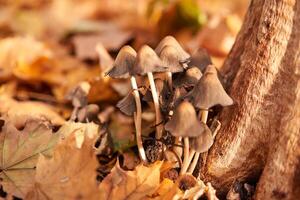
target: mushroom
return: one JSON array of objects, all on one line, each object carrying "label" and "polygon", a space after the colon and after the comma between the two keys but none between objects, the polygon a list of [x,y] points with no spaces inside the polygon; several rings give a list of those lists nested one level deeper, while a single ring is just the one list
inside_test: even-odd
[{"label": "mushroom", "polygon": [[179,104],[174,113],[171,119],[166,123],[165,128],[168,131],[174,136],[177,137],[183,137],[184,145],[184,155],[183,164],[180,172],[181,174],[185,173],[188,167],[190,162],[189,157],[189,137],[196,137],[200,135],[205,131],[205,127],[201,124],[201,122],[197,120],[196,112],[192,104],[186,101],[183,101],[183,102]]},{"label": "mushroom", "polygon": [[116,106],[120,111],[126,115],[130,116],[134,116],[133,115],[136,111],[135,96],[134,98],[133,91],[129,93],[124,97],[124,98],[119,101],[118,102]]},{"label": "mushroom", "polygon": [[173,87],[172,80],[172,73],[182,72],[184,69],[181,62],[182,56],[178,50],[173,46],[169,45],[166,46],[162,48],[164,49],[161,50],[159,55],[163,63],[163,65],[167,67],[168,68],[166,73],[167,77],[167,79],[170,89],[174,88]]},{"label": "mushroom", "polygon": [[134,117],[135,126],[136,130],[136,137],[139,154],[140,157],[143,162],[147,162],[147,160],[144,148],[143,148],[141,132],[142,110],[140,99],[140,97],[137,84],[136,79],[132,72],[136,59],[136,54],[135,50],[131,47],[127,45],[127,46],[122,47],[117,56],[112,69],[105,74],[109,75],[110,77],[117,78],[125,78],[129,76],[130,76],[131,85],[133,90],[133,95],[135,100],[136,108],[136,117]]},{"label": "mushroom", "polygon": [[[210,108],[216,105],[227,106],[232,105],[233,101],[230,96],[229,97],[218,78],[218,76],[216,68],[212,65],[208,65],[205,72],[193,89],[189,95],[188,97],[191,101],[195,107],[200,109],[199,115],[200,119],[203,123],[207,123],[208,113],[209,108]],[[200,153],[196,152],[195,155],[194,159],[198,159]]]},{"label": "mushroom", "polygon": [[191,152],[189,159],[189,161],[191,161],[193,157],[193,153],[194,154],[194,158],[193,161],[190,166],[188,172],[191,173],[193,172],[198,162],[198,160],[201,152],[202,153],[208,151],[209,149],[212,145],[214,140],[212,134],[211,130],[209,128],[205,123],[201,122],[203,127],[205,127],[205,131],[201,132],[203,133],[197,137],[193,137],[189,138],[189,141],[191,149],[192,149]]},{"label": "mushroom", "polygon": [[169,69],[166,73],[168,82],[171,89],[172,89],[172,73],[181,72],[184,70],[182,69],[187,67],[187,64],[190,60],[190,56],[181,46],[176,39],[172,36],[166,36],[157,46],[155,50],[158,56],[159,55],[163,62]]},{"label": "mushroom", "polygon": [[97,119],[97,115],[99,112],[99,106],[96,104],[90,104],[80,109],[79,110],[77,116],[78,123],[79,122],[90,122],[95,120],[95,121],[99,120]]},{"label": "mushroom", "polygon": [[89,93],[91,87],[89,83],[85,81],[84,81],[82,82],[81,82],[75,87],[67,94],[67,99],[71,100],[74,108],[71,115],[70,119],[71,121],[75,121],[78,116],[78,113],[79,109],[84,107],[87,106],[88,102],[88,98],[87,97]]},{"label": "mushroom", "polygon": [[174,82],[174,86],[177,87],[191,87],[195,86],[197,82],[198,82],[202,75],[202,74],[199,68],[195,66],[193,66],[189,68],[185,71],[185,73],[177,77]]},{"label": "mushroom", "polygon": [[138,52],[136,61],[132,71],[133,74],[138,75],[143,75],[147,74],[153,99],[155,110],[156,122],[155,120],[156,126],[156,139],[160,139],[162,135],[162,127],[161,123],[162,119],[159,103],[158,96],[153,76],[153,72],[163,72],[166,70],[165,66],[164,68],[160,59],[157,55],[152,48],[147,45],[143,45],[139,51]]},{"label": "mushroom", "polygon": [[200,70],[204,70],[207,66],[212,64],[211,58],[206,49],[202,48],[198,48],[191,56],[191,58],[189,64],[191,66],[195,66],[199,68]]}]

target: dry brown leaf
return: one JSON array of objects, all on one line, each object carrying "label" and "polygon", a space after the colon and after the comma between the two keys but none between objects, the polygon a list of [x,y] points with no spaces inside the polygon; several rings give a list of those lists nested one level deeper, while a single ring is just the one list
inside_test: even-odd
[{"label": "dry brown leaf", "polygon": [[24,196],[32,186],[35,173],[35,168],[39,154],[43,154],[48,155],[57,142],[57,135],[52,134],[52,130],[48,128],[48,123],[36,120],[27,121],[25,128],[21,131],[18,130],[11,121],[7,120],[2,128],[0,135],[0,169],[1,184],[4,188],[7,193],[12,194],[18,197],[24,197]]},{"label": "dry brown leaf", "polygon": [[97,134],[98,136],[98,131],[99,127],[98,125],[92,122],[90,123],[84,123],[74,122],[68,121],[70,122],[66,122],[59,130],[58,133],[62,138],[66,138],[70,136],[70,135],[74,135],[75,139],[75,143],[77,148],[81,148],[84,142],[85,138],[91,139],[96,138]]},{"label": "dry brown leaf", "polygon": [[53,56],[51,51],[42,43],[37,41],[31,37],[11,37],[13,38],[8,38],[0,40],[0,67],[1,71],[0,76],[1,79],[5,79],[9,78],[12,74],[16,73],[21,75],[23,74],[19,72],[24,72],[24,68],[32,65],[36,62],[41,62],[50,58]]},{"label": "dry brown leaf", "polygon": [[48,199],[59,200],[88,199],[90,200],[99,199],[99,191],[96,179],[96,169],[98,164],[93,147],[93,139],[86,138],[82,144],[81,150],[76,147],[76,139],[75,134],[72,134],[64,141],[56,146],[54,150],[53,157],[49,159],[41,155],[38,160],[35,179],[35,184],[31,191],[28,194],[25,199],[35,200],[44,200]]},{"label": "dry brown leaf", "polygon": [[56,125],[60,125],[64,123],[65,121],[55,110],[55,108],[51,106],[41,102],[37,102],[27,101],[19,102],[5,95],[0,95],[0,105],[1,103],[0,111],[1,115],[6,114],[10,120],[16,127],[20,127],[24,126],[25,122],[30,119],[38,119],[49,120],[52,124]]},{"label": "dry brown leaf", "polygon": [[138,165],[134,171],[125,171],[120,167],[118,162],[112,170],[110,174],[102,181],[99,187],[101,196],[100,199],[103,200],[136,200],[144,198],[152,194],[156,190],[159,185],[160,179],[160,169],[162,165],[162,161],[157,161],[157,162],[147,167],[148,166]]}]

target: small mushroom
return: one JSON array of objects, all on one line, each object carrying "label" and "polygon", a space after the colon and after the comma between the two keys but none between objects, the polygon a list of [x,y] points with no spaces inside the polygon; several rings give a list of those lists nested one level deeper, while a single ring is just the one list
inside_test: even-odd
[{"label": "small mushroom", "polygon": [[193,66],[189,68],[185,71],[185,73],[177,77],[174,82],[174,86],[177,87],[185,87],[187,88],[195,86],[197,82],[198,82],[202,75],[202,73],[198,67]]},{"label": "small mushroom", "polygon": [[178,50],[173,46],[167,45],[161,51],[159,55],[163,63],[163,65],[167,67],[168,68],[166,73],[169,86],[172,90],[173,87],[172,82],[172,73],[182,72],[184,70],[181,59],[183,59],[182,56]]},{"label": "small mushroom", "polygon": [[181,170],[181,174],[185,173],[188,167],[190,162],[189,157],[189,137],[196,137],[200,135],[205,131],[205,127],[197,120],[196,112],[192,104],[186,101],[183,101],[183,102],[179,104],[174,113],[174,114],[170,120],[166,123],[165,128],[168,131],[174,136],[177,137],[183,137],[184,143],[184,157],[183,164]]},{"label": "small mushroom", "polygon": [[89,93],[91,87],[89,83],[85,81],[84,81],[80,83],[70,91],[67,95],[67,99],[71,100],[74,108],[71,115],[70,119],[71,121],[75,121],[77,117],[78,111],[81,108],[85,107],[88,103],[88,99],[87,97]]},{"label": "small mushroom", "polygon": [[126,115],[130,116],[134,116],[132,115],[136,112],[136,108],[135,99],[133,94],[133,90],[132,92],[128,93],[124,98],[119,101],[118,102],[116,106],[120,111]]},{"label": "small mushroom", "polygon": [[164,72],[166,69],[166,67],[163,67],[162,63],[160,59],[154,51],[154,50],[147,45],[143,45],[139,51],[138,52],[136,61],[132,71],[133,74],[140,75],[147,75],[149,81],[155,109],[156,121],[155,120],[156,126],[156,139],[160,139],[162,135],[162,127],[161,123],[162,119],[159,103],[158,96],[153,76],[154,71],[155,72]]},{"label": "small mushroom", "polygon": [[[212,65],[208,65],[203,75],[193,89],[188,97],[191,101],[195,107],[200,109],[199,115],[201,120],[203,123],[207,123],[208,113],[208,109],[216,105],[227,106],[232,105],[233,101],[226,92],[218,78],[218,76],[216,68]],[[200,152],[196,152],[194,156],[194,159],[198,160]],[[195,162],[197,161],[192,161]]]},{"label": "small mushroom", "polygon": [[209,54],[208,54],[206,49],[202,48],[199,48],[196,52],[191,55],[191,60],[190,58],[189,66],[195,66],[199,68],[200,70],[204,70],[207,66],[212,64],[211,58]]},{"label": "small mushroom", "polygon": [[180,72],[184,71],[182,70],[187,67],[187,64],[190,60],[190,55],[185,51],[174,37],[170,36],[166,36],[165,38],[161,40],[161,41],[156,48],[155,51],[160,57],[165,65],[166,67],[167,65],[168,69],[166,73],[169,86],[172,90],[172,73]]},{"label": "small mushroom", "polygon": [[198,162],[198,160],[201,152],[202,153],[208,151],[209,149],[212,145],[214,140],[212,134],[211,130],[209,128],[205,123],[201,122],[204,127],[205,127],[205,131],[200,135],[196,137],[190,137],[189,139],[189,143],[192,150],[193,151],[190,156],[190,160],[193,158],[192,155],[195,154],[193,161],[190,166],[188,172],[192,174]]},{"label": "small mushroom", "polygon": [[139,152],[140,157],[143,162],[147,162],[145,151],[143,147],[141,133],[142,110],[139,92],[138,93],[138,88],[137,84],[136,79],[132,72],[136,59],[136,54],[135,50],[131,47],[127,45],[127,46],[122,47],[117,56],[112,69],[106,73],[108,75],[114,78],[125,78],[129,76],[130,76],[131,85],[133,90],[133,95],[135,100],[136,108],[136,117],[134,117],[135,126],[136,130],[136,134],[137,144]]},{"label": "small mushroom", "polygon": [[190,57],[191,57],[181,46],[176,39],[172,36],[167,36],[163,38],[157,46],[155,50],[155,51],[159,56],[162,50],[165,46],[174,46],[180,53],[181,56],[182,54],[182,59],[179,61],[182,63],[188,63],[190,61]]}]

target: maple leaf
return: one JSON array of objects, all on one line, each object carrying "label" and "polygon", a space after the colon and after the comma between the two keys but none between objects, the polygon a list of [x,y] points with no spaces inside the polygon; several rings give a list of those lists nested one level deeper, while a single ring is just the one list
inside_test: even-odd
[{"label": "maple leaf", "polygon": [[100,188],[101,200],[122,200],[124,199],[129,200],[133,200],[145,198],[147,196],[152,194],[156,190],[159,185],[160,179],[160,169],[162,165],[163,161],[157,161],[157,162],[149,166],[138,165],[134,171],[125,171],[120,167],[118,162],[112,170],[110,174],[102,181],[99,187]]},{"label": "maple leaf", "polygon": [[71,134],[70,136],[56,146],[53,153],[53,157],[49,159],[42,155],[39,158],[37,165],[34,188],[33,186],[32,189],[28,194],[25,199],[35,199],[39,200],[48,199],[62,200],[77,199],[99,199],[99,191],[96,179],[96,169],[98,164],[93,147],[93,139],[85,138],[80,150],[76,146],[76,134]]},{"label": "maple leaf", "polygon": [[21,132],[16,128],[11,121],[6,121],[2,128],[0,136],[0,173],[1,183],[3,186],[5,191],[18,197],[23,197],[27,192],[33,183],[33,179],[35,174],[35,168],[36,164],[39,154],[50,155],[52,149],[56,143],[58,138],[57,134],[53,134],[47,123],[37,120],[32,120],[25,123],[25,127]]},{"label": "maple leaf", "polygon": [[70,122],[67,122],[59,129],[58,134],[59,134],[64,138],[66,138],[71,135],[75,135],[75,139],[76,145],[77,148],[81,148],[85,138],[93,139],[94,138],[98,135],[98,131],[99,127],[98,125],[92,122],[90,123],[84,123],[74,122],[68,121]]}]

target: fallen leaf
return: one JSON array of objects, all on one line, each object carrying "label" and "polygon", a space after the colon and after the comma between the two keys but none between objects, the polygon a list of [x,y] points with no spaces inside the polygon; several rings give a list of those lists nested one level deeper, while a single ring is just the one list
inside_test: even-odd
[{"label": "fallen leaf", "polygon": [[0,111],[1,115],[6,114],[10,120],[16,127],[20,127],[24,126],[25,122],[30,119],[41,119],[50,121],[53,125],[62,125],[65,121],[55,110],[55,108],[47,104],[41,102],[25,101],[19,102],[11,98],[6,95],[0,95],[0,105],[1,103]]},{"label": "fallen leaf", "polygon": [[62,142],[56,146],[53,153],[53,157],[49,159],[42,155],[39,158],[36,170],[35,183],[31,190],[28,194],[25,199],[35,200],[44,200],[49,199],[62,200],[85,199],[100,199],[99,196],[100,195],[96,179],[96,171],[98,164],[93,147],[93,139],[85,138],[80,150],[76,146],[76,135],[72,134]]},{"label": "fallen leaf", "polygon": [[21,131],[18,130],[10,120],[6,120],[1,132],[0,137],[0,170],[1,184],[6,192],[14,195],[18,197],[23,198],[24,196],[33,185],[33,180],[35,173],[35,169],[38,157],[41,154],[46,156],[49,155],[52,149],[55,145],[58,139],[57,134],[53,134],[47,123],[39,120],[30,120],[25,123],[25,128]]},{"label": "fallen leaf", "polygon": [[96,137],[98,135],[98,131],[99,127],[98,125],[92,122],[90,123],[84,123],[74,122],[68,121],[70,122],[66,122],[59,130],[58,133],[62,138],[66,138],[70,136],[70,135],[74,135],[76,147],[80,149],[82,146],[84,142],[85,138],[91,139]]},{"label": "fallen leaf", "polygon": [[148,166],[138,165],[134,171],[125,171],[120,167],[118,162],[112,170],[110,174],[102,181],[99,187],[100,188],[101,200],[123,200],[121,199],[132,200],[141,199],[146,197],[151,194],[158,188],[160,180],[160,169],[162,165],[162,161],[157,161],[157,162],[147,167]]},{"label": "fallen leaf", "polygon": [[15,73],[24,76],[26,75],[18,72],[24,72],[24,68],[27,68],[27,66],[30,66],[37,62],[49,59],[53,56],[52,52],[42,43],[28,36],[29,37],[12,37],[0,40],[0,65],[1,73],[0,75],[1,79],[7,79]]}]

